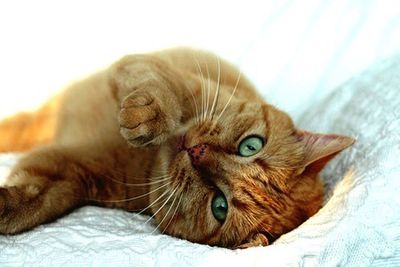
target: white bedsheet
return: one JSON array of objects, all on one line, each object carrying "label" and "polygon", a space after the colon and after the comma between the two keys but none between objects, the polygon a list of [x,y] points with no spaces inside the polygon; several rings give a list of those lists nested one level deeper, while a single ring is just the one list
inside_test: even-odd
[{"label": "white bedsheet", "polygon": [[[82,208],[57,221],[16,236],[0,236],[0,266],[210,266],[223,264],[227,266],[297,266],[301,265],[332,266],[400,266],[400,198],[398,192],[400,185],[400,82],[399,78],[400,66],[399,57],[373,67],[370,71],[352,79],[339,89],[334,88],[367,65],[400,49],[400,26],[399,13],[391,1],[321,1],[309,5],[294,1],[284,1],[259,22],[259,30],[247,44],[240,48],[241,57],[236,59],[226,52],[227,57],[237,62],[256,84],[270,101],[291,113],[302,127],[312,130],[350,134],[358,139],[356,145],[330,164],[324,173],[330,198],[322,210],[298,228],[282,237],[271,246],[234,251],[195,244],[153,232],[154,225],[142,225],[147,218],[126,212],[92,207]],[[0,183],[16,159],[17,155],[0,155]],[[285,28],[298,36],[279,39],[280,31],[285,32]],[[283,22],[294,17],[292,25]],[[223,49],[215,48],[216,52],[224,53]],[[274,64],[266,63],[269,57]],[[293,25],[297,31],[290,31]]]},{"label": "white bedsheet", "polygon": [[[40,226],[29,232],[14,236],[0,238],[0,266],[18,266],[22,263],[34,266],[104,266],[207,266],[219,264],[223,261],[230,266],[270,265],[279,266],[285,265],[354,266],[389,265],[394,266],[400,264],[400,199],[397,192],[400,187],[400,93],[400,56],[399,56],[350,81],[337,90],[324,101],[313,105],[302,118],[299,124],[309,129],[326,132],[340,132],[357,137],[356,145],[344,153],[327,168],[324,176],[329,194],[328,202],[317,214],[298,228],[280,238],[272,246],[234,251],[195,244],[161,234],[157,231],[153,233],[154,225],[144,225],[146,217],[121,211],[91,207],[82,208],[53,223]],[[14,162],[16,155],[2,155],[0,159],[3,178]]]}]

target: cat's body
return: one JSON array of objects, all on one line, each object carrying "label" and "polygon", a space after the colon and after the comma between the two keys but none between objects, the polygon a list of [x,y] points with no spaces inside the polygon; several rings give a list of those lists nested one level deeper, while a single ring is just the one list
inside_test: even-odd
[{"label": "cat's body", "polygon": [[264,102],[251,85],[235,68],[211,54],[187,49],[173,49],[146,55],[127,56],[109,68],[75,84],[55,98],[35,114],[20,115],[0,123],[0,151],[25,151],[36,147],[22,158],[0,190],[0,233],[7,234],[16,233],[52,220],[81,205],[92,204],[143,212],[154,215],[161,231],[196,242],[232,247],[268,244],[267,238],[275,238],[297,226],[317,211],[322,206],[323,190],[317,174],[332,157],[353,142],[351,138],[334,135],[320,135],[296,130],[289,116]]}]

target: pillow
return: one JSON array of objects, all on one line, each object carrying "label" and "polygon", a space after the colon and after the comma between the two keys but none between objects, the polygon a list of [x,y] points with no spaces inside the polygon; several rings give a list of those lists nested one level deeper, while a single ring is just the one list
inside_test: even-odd
[{"label": "pillow", "polygon": [[[138,266],[206,266],[223,264],[227,266],[305,265],[344,266],[400,265],[400,199],[398,191],[400,187],[400,57],[396,57],[372,68],[344,84],[319,103],[309,102],[309,108],[300,119],[299,125],[303,128],[320,132],[332,132],[350,135],[357,139],[356,144],[341,154],[327,166],[323,174],[327,192],[326,205],[315,215],[296,229],[278,239],[273,245],[234,251],[195,244],[158,233],[152,233],[154,225],[144,225],[146,217],[122,211],[90,207],[85,207],[50,224],[40,226],[31,231],[15,236],[0,236],[0,266],[19,266],[24,264],[38,266],[60,265],[69,266],[79,266],[98,265],[121,266],[129,265]],[[15,160],[14,156],[6,155],[0,158],[3,172],[6,172]]]}]

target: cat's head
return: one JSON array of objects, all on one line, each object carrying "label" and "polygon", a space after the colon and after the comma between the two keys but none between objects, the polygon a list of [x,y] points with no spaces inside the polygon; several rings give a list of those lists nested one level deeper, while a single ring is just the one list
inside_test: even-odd
[{"label": "cat's head", "polygon": [[328,161],[341,151],[352,144],[354,140],[346,136],[314,134],[296,129],[289,115],[263,102],[252,103],[235,100],[219,120],[206,120],[200,123],[190,122],[178,137],[173,139],[161,149],[160,159],[168,164],[164,166],[164,170],[170,177],[168,186],[158,190],[156,184],[151,188],[153,192],[150,196],[150,201],[155,203],[151,209],[162,232],[195,242],[232,248],[241,246],[266,245],[281,235],[295,228],[320,209],[323,199],[323,187],[318,174]]}]

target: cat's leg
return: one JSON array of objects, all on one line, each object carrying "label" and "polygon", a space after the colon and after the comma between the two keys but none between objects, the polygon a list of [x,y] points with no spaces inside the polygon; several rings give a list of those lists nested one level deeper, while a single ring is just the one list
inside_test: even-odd
[{"label": "cat's leg", "polygon": [[182,77],[182,74],[175,70],[169,65],[156,57],[145,55],[125,57],[114,65],[110,70],[110,82],[116,99],[120,104],[119,123],[122,136],[134,146],[140,146],[150,144],[158,145],[167,139],[180,125],[185,120],[193,114],[192,91],[193,86],[188,84],[196,82],[188,77]]},{"label": "cat's leg", "polygon": [[101,168],[107,164],[88,164],[82,161],[87,158],[84,154],[84,149],[71,149],[52,146],[39,149],[31,152],[21,159],[14,168],[6,181],[5,187],[0,187],[0,234],[11,234],[20,232],[26,230],[43,223],[51,221],[63,215],[69,211],[79,206],[86,204],[92,199],[96,199],[121,198],[125,197],[125,192],[118,193],[118,189],[115,183],[106,184],[110,181],[104,179],[99,173],[104,173]]}]

